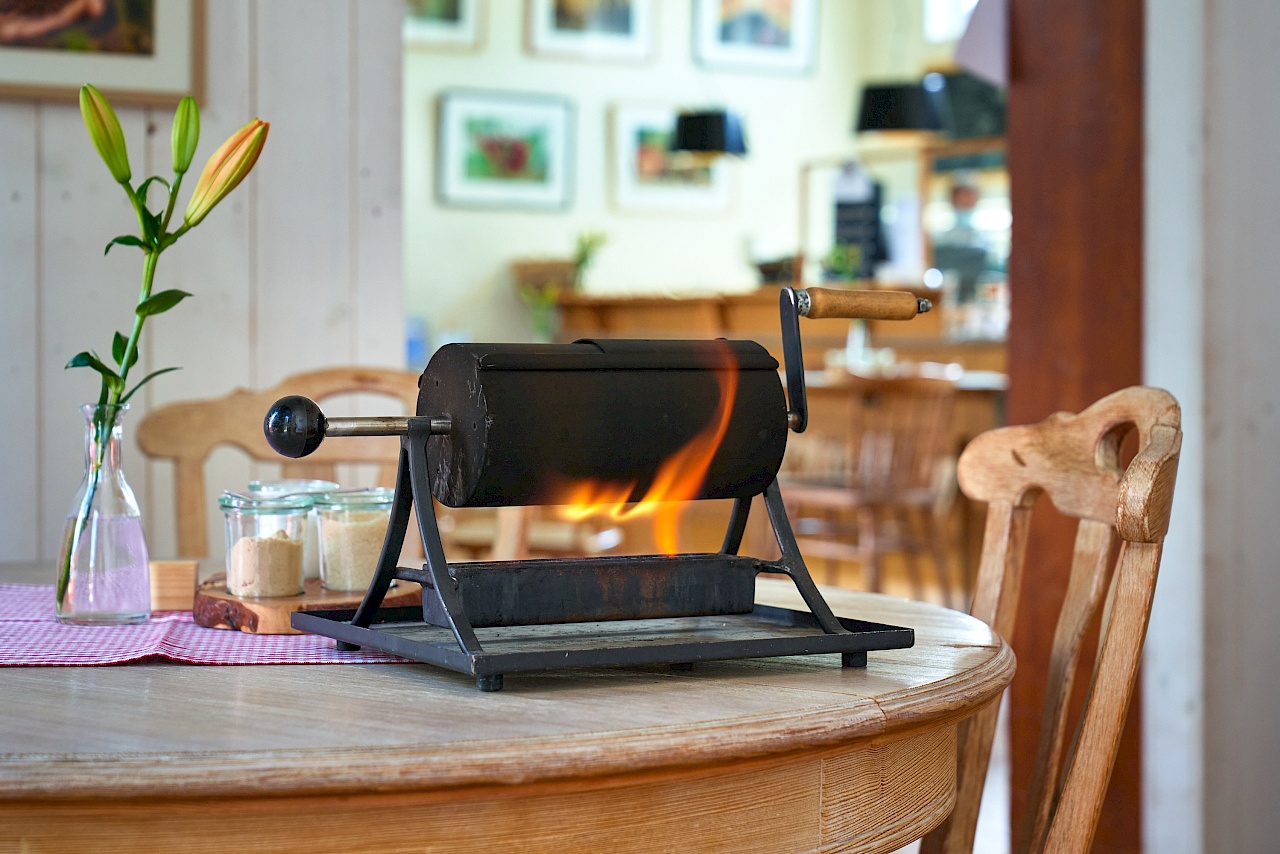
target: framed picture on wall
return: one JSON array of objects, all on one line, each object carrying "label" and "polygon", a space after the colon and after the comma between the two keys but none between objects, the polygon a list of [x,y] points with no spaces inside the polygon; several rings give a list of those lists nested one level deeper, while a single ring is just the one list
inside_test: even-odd
[{"label": "framed picture on wall", "polygon": [[815,63],[817,36],[818,0],[694,0],[694,55],[698,62],[708,67],[736,70],[802,74],[810,71]]},{"label": "framed picture on wall", "polygon": [[81,84],[91,82],[116,105],[175,105],[184,95],[202,96],[203,4],[200,0],[176,0],[164,3],[0,3],[0,97],[10,97],[76,101]]},{"label": "framed picture on wall", "polygon": [[406,46],[434,49],[474,49],[480,45],[484,14],[483,0],[406,0],[406,12],[403,27],[403,40]]},{"label": "framed picture on wall", "polygon": [[709,166],[684,163],[668,149],[676,121],[676,108],[667,106],[622,104],[612,110],[612,186],[614,203],[620,211],[684,212],[699,213],[721,211],[729,207],[731,170],[722,160]]},{"label": "framed picture on wall", "polygon": [[529,50],[535,55],[552,56],[608,61],[643,61],[652,57],[655,31],[655,0],[527,0],[527,30]]},{"label": "framed picture on wall", "polygon": [[572,173],[573,109],[569,100],[559,97],[473,90],[450,90],[441,95],[438,114],[437,193],[441,202],[449,205],[556,209],[568,207],[572,196]]}]

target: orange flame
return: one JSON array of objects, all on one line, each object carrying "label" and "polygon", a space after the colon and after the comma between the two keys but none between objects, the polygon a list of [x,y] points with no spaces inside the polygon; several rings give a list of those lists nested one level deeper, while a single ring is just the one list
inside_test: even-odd
[{"label": "orange flame", "polygon": [[717,409],[707,425],[685,445],[660,465],[648,490],[640,502],[627,504],[635,484],[621,485],[587,480],[574,482],[566,489],[562,501],[566,506],[562,512],[567,519],[578,521],[594,516],[605,515],[617,520],[653,515],[655,543],[662,554],[673,555],[677,553],[679,518],[684,506],[681,502],[691,500],[698,495],[715,454],[727,431],[738,384],[738,373],[731,351],[726,346],[717,348],[722,362],[714,367],[720,393]]}]

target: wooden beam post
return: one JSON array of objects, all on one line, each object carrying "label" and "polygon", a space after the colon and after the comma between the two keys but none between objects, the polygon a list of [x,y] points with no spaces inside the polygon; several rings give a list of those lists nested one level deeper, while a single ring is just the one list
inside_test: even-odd
[{"label": "wooden beam post", "polygon": [[[1105,394],[1141,381],[1143,189],[1143,3],[1139,0],[1075,0],[1069,3],[1010,0],[1011,78],[1008,107],[1009,162],[1013,219],[1009,274],[1012,296],[1009,354],[1008,422],[1032,423],[1057,410],[1079,411]],[[1065,519],[1040,519],[1032,527],[1019,619],[1012,641],[1020,662],[1012,690],[1013,829],[1020,829],[1025,795],[1035,757],[1053,629],[1067,581],[1074,529]],[[1138,852],[1141,842],[1140,694],[1136,691],[1093,851]]]}]

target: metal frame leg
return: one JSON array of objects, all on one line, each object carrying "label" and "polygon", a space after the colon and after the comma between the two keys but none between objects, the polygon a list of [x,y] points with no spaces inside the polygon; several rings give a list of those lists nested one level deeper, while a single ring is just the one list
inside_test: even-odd
[{"label": "metal frame leg", "polygon": [[[394,579],[399,556],[403,546],[413,500],[408,451],[406,441],[402,438],[393,503],[393,509],[375,575],[352,620],[353,625],[364,628],[370,626]],[[347,650],[359,649],[358,645],[338,640],[337,648]]]},{"label": "metal frame leg", "polygon": [[734,502],[732,514],[720,552],[724,554],[736,555],[741,545],[748,519],[752,498],[736,498]]},{"label": "metal frame leg", "polygon": [[[429,419],[414,418],[409,420],[408,432],[402,437],[392,515],[374,578],[352,620],[352,625],[369,628],[396,574],[397,563],[407,531],[410,511],[416,505],[419,531],[425,554],[425,569],[430,578],[430,584],[424,584],[422,605],[424,622],[443,625],[451,630],[461,650],[470,655],[482,654],[483,650],[467,618],[455,579],[450,575],[439,534],[427,473],[426,441],[432,436]],[[501,690],[502,674],[477,676],[477,687],[486,691]],[[342,649],[358,649],[357,645],[341,641],[337,645]]]},{"label": "metal frame leg", "polygon": [[775,478],[765,490],[765,504],[782,557],[779,563],[785,573],[791,577],[811,612],[825,632],[829,634],[844,634],[849,632],[839,622],[822,596],[807,569],[798,547],[785,510],[778,484]]},{"label": "metal frame leg", "polygon": [[430,590],[424,584],[423,595],[424,622],[437,622],[427,619],[429,608],[432,616],[440,620],[452,631],[462,651],[471,655],[481,654],[483,650],[467,618],[456,581],[450,574],[440,538],[427,473],[426,442],[430,435],[429,429],[415,430],[411,422],[409,435],[405,439],[412,490],[416,506],[420,534],[424,548],[427,571],[430,575],[432,583]]}]

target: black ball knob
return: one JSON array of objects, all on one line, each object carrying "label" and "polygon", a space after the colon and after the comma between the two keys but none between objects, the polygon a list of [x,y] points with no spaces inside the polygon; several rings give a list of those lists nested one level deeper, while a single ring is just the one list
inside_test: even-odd
[{"label": "black ball knob", "polygon": [[270,408],[264,419],[263,427],[266,440],[273,449],[285,457],[298,458],[311,454],[323,441],[327,425],[327,420],[318,405],[308,398],[298,395],[292,395],[280,399]]}]

